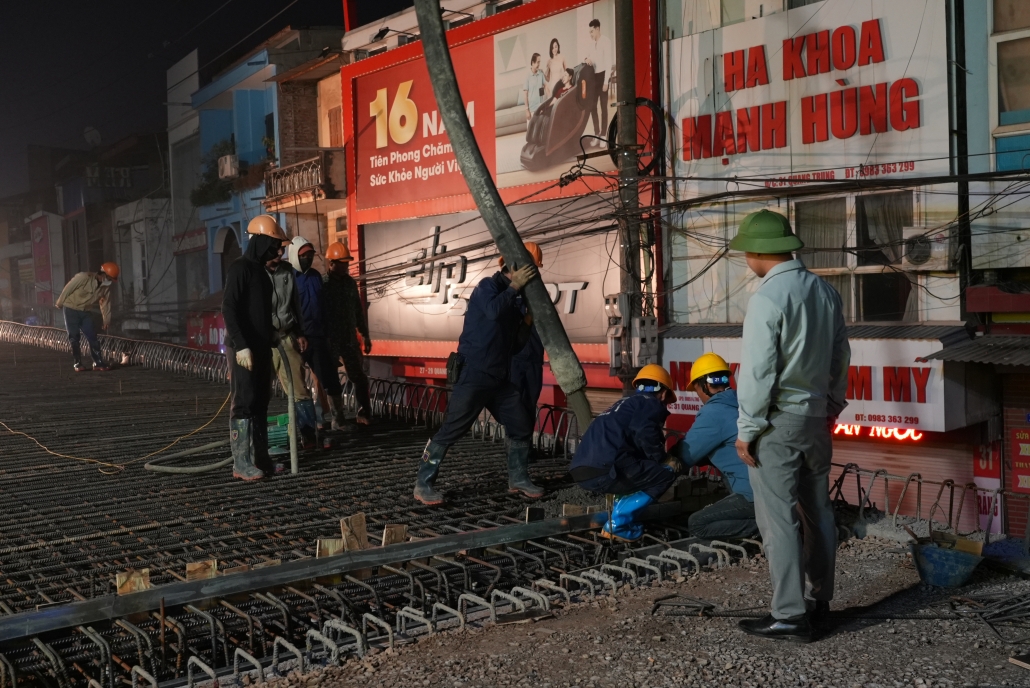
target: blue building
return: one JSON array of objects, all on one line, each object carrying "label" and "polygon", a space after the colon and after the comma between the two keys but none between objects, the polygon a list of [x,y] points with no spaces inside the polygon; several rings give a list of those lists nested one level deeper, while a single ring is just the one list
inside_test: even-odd
[{"label": "blue building", "polygon": [[[202,179],[192,195],[198,218],[207,229],[208,275],[211,293],[220,292],[226,268],[246,247],[246,226],[251,219],[263,212],[261,202],[265,198],[264,173],[268,166],[277,162],[280,150],[279,133],[279,91],[275,76],[330,50],[338,50],[343,31],[334,28],[297,30],[286,28],[215,77],[190,96],[192,107],[199,114],[199,134]],[[236,161],[230,166],[239,170],[237,175],[226,175],[224,165],[219,175],[219,157],[235,155]]]}]

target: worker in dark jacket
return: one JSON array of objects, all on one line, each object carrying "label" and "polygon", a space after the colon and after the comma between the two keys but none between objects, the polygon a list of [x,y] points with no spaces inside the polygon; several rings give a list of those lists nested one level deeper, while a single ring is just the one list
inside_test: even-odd
[{"label": "worker in dark jacket", "polygon": [[267,456],[267,411],[271,393],[272,357],[271,350],[277,341],[272,321],[272,284],[265,267],[279,258],[286,235],[272,216],[264,215],[255,218],[248,225],[249,242],[243,255],[230,265],[225,281],[222,310],[226,328],[225,346],[231,369],[230,378],[232,398],[230,421],[234,477],[246,480],[259,480],[265,475],[255,464],[255,456]]},{"label": "worker in dark jacket", "polygon": [[535,498],[543,496],[544,490],[531,482],[528,472],[528,462],[533,430],[533,424],[516,388],[509,379],[512,356],[524,345],[528,330],[520,301],[521,289],[537,275],[536,267],[529,265],[497,273],[479,283],[470,297],[457,352],[462,368],[451,393],[442,427],[426,445],[419,467],[413,496],[425,505],[441,504],[444,498],[433,486],[441,462],[450,446],[462,438],[485,408],[504,426],[508,440],[509,491]]},{"label": "worker in dark jacket", "polygon": [[642,537],[643,527],[637,522],[636,514],[667,491],[676,479],[676,461],[666,456],[664,426],[669,414],[667,406],[676,400],[669,373],[659,365],[651,364],[642,368],[633,382],[637,394],[621,399],[595,419],[584,434],[570,466],[570,473],[582,489],[597,493],[623,495],[616,503],[601,534],[606,537],[633,541]]},{"label": "worker in dark jacket", "polygon": [[[332,356],[328,335],[323,277],[312,265],[315,257],[315,250],[311,242],[302,237],[294,237],[289,248],[289,261],[294,268],[296,285],[300,300],[303,325],[308,344],[303,354],[304,359],[329,397],[337,427],[343,424],[342,389],[338,373],[339,361]],[[313,420],[316,414],[313,401],[311,411]]]},{"label": "worker in dark jacket", "polygon": [[683,468],[689,468],[707,460],[721,473],[730,491],[730,495],[690,515],[688,522],[690,535],[707,539],[721,539],[735,537],[751,537],[758,533],[753,494],[747,467],[739,457],[736,450],[738,407],[736,391],[730,388],[730,367],[723,358],[713,353],[705,353],[693,363],[690,373],[690,385],[703,404],[685,438],[674,446],[670,453],[680,460]]},{"label": "worker in dark jacket", "polygon": [[[528,338],[522,349],[513,356],[511,365],[510,378],[513,385],[518,389],[522,402],[535,428],[538,412],[537,406],[541,392],[543,380],[544,348],[535,326],[531,322],[530,315]],[[543,268],[542,251],[536,243],[526,241],[525,246],[533,258],[537,268]],[[502,257],[499,261],[503,271],[507,271]],[[523,303],[523,314],[529,315]]]},{"label": "worker in dark jacket", "polygon": [[[329,264],[329,270],[323,281],[331,360],[335,363],[342,361],[349,380],[353,383],[358,404],[357,423],[365,425],[370,424],[371,408],[368,378],[364,371],[362,348],[358,340],[357,333],[362,336],[364,354],[368,355],[372,348],[365,307],[362,302],[356,281],[349,275],[349,265],[352,257],[347,247],[341,242],[334,242],[327,247],[326,258]],[[342,396],[329,392],[335,421],[342,421]]]}]

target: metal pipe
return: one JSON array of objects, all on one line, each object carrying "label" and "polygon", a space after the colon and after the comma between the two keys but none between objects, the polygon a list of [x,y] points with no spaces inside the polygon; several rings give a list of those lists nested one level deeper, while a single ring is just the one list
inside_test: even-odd
[{"label": "metal pipe", "polygon": [[[439,0],[415,0],[415,7],[426,64],[442,118],[445,124],[457,162],[487,227],[508,265],[533,265],[533,260],[523,244],[499,194],[479,149],[465,111],[446,40]],[[578,419],[580,431],[584,433],[592,420],[590,404],[585,393],[587,382],[581,365],[573,350],[567,334],[541,280],[534,279],[523,289],[550,362],[551,369]]]},{"label": "metal pipe", "polygon": [[277,346],[281,359],[282,365],[285,370],[288,383],[288,388],[287,392],[288,398],[289,432],[288,431],[291,463],[291,474],[296,475],[299,471],[298,453],[294,382],[292,375],[292,370],[283,345],[280,340]]}]

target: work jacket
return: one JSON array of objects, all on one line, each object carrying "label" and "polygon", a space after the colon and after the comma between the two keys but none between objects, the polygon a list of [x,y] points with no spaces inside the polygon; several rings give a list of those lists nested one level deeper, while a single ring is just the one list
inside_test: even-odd
[{"label": "work jacket", "polygon": [[226,343],[234,350],[250,349],[257,356],[263,350],[270,352],[276,338],[271,316],[273,286],[264,264],[258,260],[268,245],[261,235],[256,235],[250,240],[243,256],[233,261],[227,272],[223,296],[222,312],[226,328]]},{"label": "work jacket", "polygon": [[[653,394],[639,393],[621,399],[595,419],[584,434],[572,460],[570,470],[581,467],[608,470],[611,478],[616,479],[617,467],[645,462],[661,463],[666,459],[664,425],[669,413],[664,404]],[[636,471],[621,469],[622,473],[632,473]]]},{"label": "work jacket", "polygon": [[294,271],[297,292],[299,296],[302,327],[306,337],[326,337],[326,324],[325,301],[323,291],[323,277],[315,268],[310,268],[304,272]]},{"label": "work jacket", "polygon": [[344,350],[358,348],[357,333],[359,331],[366,342],[370,340],[366,314],[356,282],[350,275],[337,276],[328,274],[323,277],[323,295],[325,302],[326,323],[332,349],[338,354]]},{"label": "work jacket", "polygon": [[510,369],[510,379],[520,388],[524,386],[527,393],[535,403],[538,399],[542,389],[543,370],[545,351],[540,337],[535,326],[529,326],[525,345],[512,358]]},{"label": "work jacket", "polygon": [[64,288],[55,303],[56,308],[66,307],[73,310],[86,311],[95,305],[99,305],[105,326],[110,323],[111,313],[110,287],[102,285],[97,279],[97,274],[90,272],[80,272],[73,276]]},{"label": "work jacket", "polygon": [[281,261],[274,272],[268,274],[273,285],[272,302],[272,318],[273,328],[281,335],[301,336],[305,334],[302,328],[301,311],[301,303],[295,280],[295,271],[286,261]]},{"label": "work jacket", "polygon": [[493,276],[483,279],[477,286],[470,297],[458,346],[458,353],[464,357],[465,365],[498,380],[509,380],[512,357],[525,345],[525,337],[528,333],[528,326],[524,327],[524,318],[518,292],[510,286],[510,280],[499,270]]},{"label": "work jacket", "polygon": [[736,391],[731,388],[713,395],[700,409],[693,424],[683,440],[677,442],[670,452],[688,468],[694,466],[707,459],[723,476],[731,492],[740,495],[753,502],[754,498],[747,467],[739,458],[735,446],[737,436],[738,404]]}]

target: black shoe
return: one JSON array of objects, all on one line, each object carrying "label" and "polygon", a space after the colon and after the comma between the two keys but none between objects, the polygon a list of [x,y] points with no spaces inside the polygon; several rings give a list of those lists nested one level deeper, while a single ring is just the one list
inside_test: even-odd
[{"label": "black shoe", "polygon": [[804,615],[784,620],[775,619],[771,614],[761,619],[745,619],[739,622],[739,626],[745,633],[765,638],[807,643],[812,640],[812,629],[808,617]]},{"label": "black shoe", "polygon": [[807,613],[809,622],[813,629],[821,629],[826,627],[829,623],[830,603],[826,601],[816,600],[814,608],[810,609]]}]

